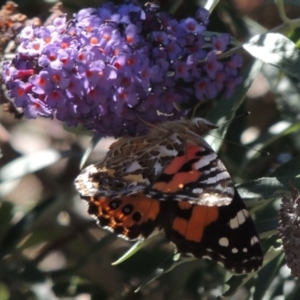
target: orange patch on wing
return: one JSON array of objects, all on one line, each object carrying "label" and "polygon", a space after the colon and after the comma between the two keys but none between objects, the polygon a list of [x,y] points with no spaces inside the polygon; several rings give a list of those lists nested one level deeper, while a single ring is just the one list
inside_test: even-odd
[{"label": "orange patch on wing", "polygon": [[152,188],[157,190],[160,191],[164,191],[167,184],[168,183],[162,182],[159,182],[155,183],[152,187]]},{"label": "orange patch on wing", "polygon": [[181,201],[179,202],[178,203],[178,207],[181,209],[189,209],[194,205],[186,201]]},{"label": "orange patch on wing", "polygon": [[202,148],[197,145],[193,144],[187,144],[186,149],[185,155],[181,156],[175,157],[171,163],[165,168],[164,173],[169,175],[176,174],[185,163],[190,160],[197,157],[196,154],[199,151],[203,150]]},{"label": "orange patch on wing", "polygon": [[153,189],[155,189],[165,193],[174,193],[183,188],[185,184],[198,181],[202,173],[198,171],[194,170],[193,171],[186,173],[179,173],[175,174],[170,182],[158,182],[153,185]]},{"label": "orange patch on wing", "polygon": [[[101,197],[93,201],[94,204],[98,206],[98,217],[103,217],[110,220],[110,225],[113,229],[117,223],[124,226],[128,228],[132,227],[134,225],[139,225],[150,220],[152,221],[156,219],[159,213],[160,209],[160,204],[159,200],[153,199],[147,197],[141,193],[136,194],[109,199],[105,197]],[[122,212],[123,208],[127,205],[132,205],[133,209],[131,213],[127,215]],[[113,209],[109,206],[110,202],[116,200],[121,200],[120,205],[115,209]],[[137,222],[132,219],[132,215],[136,212],[139,212],[141,215],[141,219]]]},{"label": "orange patch on wing", "polygon": [[172,227],[173,230],[179,233],[183,236],[185,237],[186,236],[186,232],[188,224],[188,220],[187,220],[180,218],[176,217],[173,222]]},{"label": "orange patch on wing", "polygon": [[218,207],[210,207],[204,206],[194,205],[192,210],[192,214],[189,220],[186,220],[182,218],[176,217],[172,225],[172,229],[176,231],[182,235],[186,240],[198,243],[200,243],[202,238],[205,227],[218,219],[219,214]]},{"label": "orange patch on wing", "polygon": [[189,161],[195,158],[201,158],[195,154],[203,149],[197,145],[191,144],[187,144],[187,148],[185,154],[181,156],[175,157],[169,165],[164,169],[163,173],[169,175],[173,175],[172,181],[168,182],[157,182],[153,184],[152,188],[165,193],[175,193],[181,189],[183,189],[185,185],[189,183],[198,181],[202,174],[202,173],[195,169],[188,172],[179,172],[183,165]]},{"label": "orange patch on wing", "polygon": [[[137,193],[133,200],[135,200],[130,202],[134,207],[134,211],[138,211],[142,214],[142,218],[140,222],[138,223],[146,222],[144,221],[151,220],[155,220],[157,217],[159,213],[160,209],[160,202],[159,200],[150,198],[141,193]],[[130,195],[128,196],[122,197],[122,199],[127,197],[130,201],[132,199]]]}]

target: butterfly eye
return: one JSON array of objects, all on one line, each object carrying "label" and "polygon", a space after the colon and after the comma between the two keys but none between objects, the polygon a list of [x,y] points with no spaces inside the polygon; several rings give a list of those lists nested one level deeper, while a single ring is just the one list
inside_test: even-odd
[{"label": "butterfly eye", "polygon": [[[192,120],[193,125],[195,126],[197,131],[198,131],[198,134],[205,134],[209,131],[213,129],[219,128],[218,127],[218,126],[214,124],[203,118],[196,118]],[[200,128],[200,133],[199,131]]]}]

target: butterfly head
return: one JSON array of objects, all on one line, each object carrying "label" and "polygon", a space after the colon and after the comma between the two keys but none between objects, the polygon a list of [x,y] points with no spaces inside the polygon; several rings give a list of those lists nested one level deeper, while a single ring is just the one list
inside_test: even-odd
[{"label": "butterfly head", "polygon": [[206,135],[210,130],[219,128],[218,127],[218,126],[214,124],[203,118],[195,118],[190,121],[191,130],[201,136]]},{"label": "butterfly head", "polygon": [[196,134],[198,136],[205,136],[210,130],[218,128],[218,126],[214,124],[203,118],[193,118],[195,119],[188,120],[184,119],[175,121],[170,121],[163,123],[161,123],[159,127],[155,127],[150,131],[150,135],[155,136],[160,136],[162,132],[165,132],[169,134],[171,133],[184,134],[182,135],[188,134],[188,135],[192,134]]}]

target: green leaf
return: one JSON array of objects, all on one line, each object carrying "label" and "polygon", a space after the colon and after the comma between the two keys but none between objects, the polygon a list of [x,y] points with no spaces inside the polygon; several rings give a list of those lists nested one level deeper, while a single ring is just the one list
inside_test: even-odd
[{"label": "green leaf", "polygon": [[[295,281],[295,286],[293,290],[289,289],[285,289],[284,298],[286,300],[297,300],[299,299],[300,291],[300,286],[296,280]],[[290,294],[286,295],[288,291],[288,293]]]},{"label": "green leaf", "polygon": [[0,299],[3,300],[7,300],[11,299],[8,287],[7,286],[7,285],[2,282],[0,282]]},{"label": "green leaf", "polygon": [[40,283],[45,281],[46,279],[44,272],[40,271],[37,267],[36,265],[29,261],[23,261],[23,267],[20,273],[19,271],[18,277],[19,279],[25,282],[36,283]]},{"label": "green leaf", "polygon": [[74,152],[68,151],[61,152],[51,149],[47,149],[49,150],[45,150],[26,155],[16,159],[2,167],[0,171],[0,182],[3,182],[17,179],[23,176],[49,166],[61,159],[66,157],[70,157]]},{"label": "green leaf", "polygon": [[247,282],[256,277],[257,277],[257,274],[258,273],[254,272],[246,275],[241,275],[235,276],[237,275],[232,275],[229,280],[224,283],[225,288],[226,290],[222,296],[221,300],[227,300],[231,299],[231,296],[240,288],[247,284]]},{"label": "green leaf", "polygon": [[148,244],[150,243],[148,242],[152,240],[150,238],[145,240],[139,241],[138,241],[124,254],[114,262],[113,261],[112,265],[117,265],[123,262],[129,258],[133,255],[138,251]]},{"label": "green leaf", "polygon": [[284,4],[295,5],[296,6],[300,6],[300,4],[299,0],[283,0]]},{"label": "green leaf", "polygon": [[[300,122],[297,122],[291,125],[290,124],[289,122],[283,121],[271,126],[273,127],[269,129],[269,132],[264,134],[253,143],[248,144],[247,146],[249,147],[253,147],[258,150],[262,150],[268,146],[276,142],[286,136],[293,134],[299,130],[300,130]],[[259,154],[257,151],[249,150],[247,154],[245,155],[249,158],[239,167],[239,173],[243,173],[248,166],[253,163],[253,159],[257,158]]]},{"label": "green leaf", "polygon": [[277,233],[278,224],[278,220],[276,219],[272,219],[274,220],[266,220],[259,222],[255,224],[257,230],[260,235],[261,240],[262,239],[268,237]]},{"label": "green leaf", "polygon": [[256,299],[263,299],[265,295],[269,294],[267,293],[268,289],[272,288],[271,283],[276,275],[278,274],[279,269],[282,265],[284,257],[281,248],[277,248],[271,247],[267,252],[265,255],[264,261],[264,265],[263,269],[259,271],[257,280],[256,281],[255,290],[253,298]]},{"label": "green leaf", "polygon": [[4,256],[11,252],[17,244],[24,236],[33,225],[38,217],[39,218],[41,214],[49,212],[49,206],[53,205],[53,198],[49,198],[36,206],[30,211],[19,221],[8,229],[0,243],[0,257]]},{"label": "green leaf", "polygon": [[300,71],[299,67],[300,63],[300,53],[295,44],[291,40],[284,36],[278,33],[265,33],[263,34],[257,35],[251,38],[249,42],[243,45],[243,48],[256,58],[260,59],[264,62],[275,66],[282,70],[287,74],[300,80]]},{"label": "green leaf", "polygon": [[2,201],[4,202],[0,202],[0,241],[4,234],[5,232],[10,225],[10,223],[13,217],[13,206],[11,203]]},{"label": "green leaf", "polygon": [[97,144],[101,139],[101,137],[96,135],[95,134],[89,144],[88,148],[85,151],[81,159],[80,164],[80,169],[82,169],[88,158],[91,153]]},{"label": "green leaf", "polygon": [[116,240],[117,238],[117,236],[113,234],[107,234],[107,235],[97,242],[89,251],[85,253],[85,255],[81,257],[81,258],[77,263],[72,269],[72,272],[74,272],[82,268],[88,261],[92,256],[94,253],[98,252],[102,249],[106,247]]},{"label": "green leaf", "polygon": [[141,290],[151,283],[152,282],[161,276],[171,271],[179,265],[188,261],[195,260],[195,258],[193,257],[186,257],[179,254],[175,254],[172,258],[172,256],[168,256],[162,264],[157,268],[155,270],[147,279],[143,281],[140,285],[135,291],[135,293],[139,292]]},{"label": "green leaf", "polygon": [[56,274],[53,276],[54,272],[53,271],[52,277],[59,277],[59,280],[56,280],[52,288],[58,298],[55,299],[79,299],[82,297],[76,297],[77,295],[84,294],[88,294],[88,299],[94,300],[104,300],[109,299],[107,293],[107,289],[95,284],[94,282],[87,282],[86,280],[82,280],[76,276],[71,276],[71,275],[64,277]]},{"label": "green leaf", "polygon": [[[238,185],[238,190],[243,200],[247,201],[255,199],[275,199],[282,198],[283,195],[288,193],[289,195],[290,191],[289,185],[291,178],[289,177],[266,177],[251,181]],[[300,178],[294,178],[293,183],[296,188],[300,189]]]},{"label": "green leaf", "polygon": [[237,110],[243,102],[247,92],[251,85],[254,79],[260,70],[262,63],[256,59],[241,75],[244,79],[242,83],[235,88],[234,95],[228,100],[224,95],[217,103],[213,110],[207,115],[207,119],[217,125],[221,125],[220,128],[215,130],[211,132],[211,135],[207,136],[205,139],[211,146],[217,152],[223,141],[225,135],[230,124],[230,122],[223,125],[222,124],[227,121],[232,119],[234,117]]},{"label": "green leaf", "polygon": [[278,168],[276,170],[273,174],[274,176],[281,177],[285,176],[290,178],[291,183],[294,181],[293,177],[299,177],[300,171],[300,156],[297,156],[286,163],[282,165]]}]

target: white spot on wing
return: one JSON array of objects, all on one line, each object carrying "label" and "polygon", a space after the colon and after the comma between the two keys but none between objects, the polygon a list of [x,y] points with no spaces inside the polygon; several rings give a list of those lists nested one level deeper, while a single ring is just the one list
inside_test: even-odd
[{"label": "white spot on wing", "polygon": [[219,169],[218,167],[212,167],[208,170],[204,170],[203,174],[208,175],[206,174],[212,173]]},{"label": "white spot on wing", "polygon": [[202,188],[195,188],[197,189],[194,189],[193,188],[192,193],[196,194],[200,194],[204,191],[203,190]]},{"label": "white spot on wing", "polygon": [[210,154],[209,154],[205,156],[198,161],[194,164],[195,169],[199,169],[210,164],[211,162],[212,161],[216,159],[217,157],[216,153],[212,153]]},{"label": "white spot on wing", "polygon": [[229,179],[230,177],[229,173],[227,171],[223,171],[223,172],[217,174],[217,176],[211,177],[204,181],[201,182],[208,184],[211,184],[221,181],[225,179]]},{"label": "white spot on wing", "polygon": [[245,217],[249,217],[250,216],[249,212],[245,209],[243,209],[243,214],[244,212]]},{"label": "white spot on wing", "polygon": [[127,173],[131,173],[137,170],[142,169],[141,165],[136,161],[134,161],[131,165],[130,163],[130,167],[129,165],[125,172]]},{"label": "white spot on wing", "polygon": [[244,223],[246,219],[245,216],[246,218],[244,211],[246,210],[244,209],[240,211],[237,213],[237,218],[240,225]]},{"label": "white spot on wing", "polygon": [[231,229],[234,229],[239,227],[239,225],[237,217],[236,217],[232,219],[231,219],[229,223]]},{"label": "white spot on wing", "polygon": [[232,253],[238,253],[238,249],[236,248],[232,248]]},{"label": "white spot on wing", "polygon": [[259,242],[259,241],[257,236],[253,236],[250,241],[250,242],[252,246],[257,243]]},{"label": "white spot on wing", "polygon": [[165,147],[159,147],[160,152],[160,156],[163,157],[175,157],[178,153],[179,152],[174,149],[168,149]]},{"label": "white spot on wing", "polygon": [[154,174],[156,175],[161,173],[162,171],[162,165],[158,162],[156,162],[154,166]]},{"label": "white spot on wing", "polygon": [[232,229],[238,228],[238,227],[246,221],[246,219],[249,215],[248,211],[245,209],[241,209],[233,219],[231,219],[229,224]]},{"label": "white spot on wing", "polygon": [[206,255],[201,258],[204,258],[210,260],[211,260],[213,259],[209,256]]},{"label": "white spot on wing", "polygon": [[229,243],[229,242],[228,238],[224,237],[223,237],[219,239],[219,245],[224,247],[228,247]]}]

